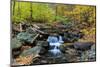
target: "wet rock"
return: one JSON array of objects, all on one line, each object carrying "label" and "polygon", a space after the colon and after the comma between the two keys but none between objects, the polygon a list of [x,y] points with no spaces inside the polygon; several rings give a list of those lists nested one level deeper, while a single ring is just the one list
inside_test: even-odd
[{"label": "wet rock", "polygon": [[48,50],[47,51],[48,47],[48,43],[45,41],[37,41],[37,43],[35,47],[31,48],[28,49],[23,51],[21,54],[21,56],[26,56],[31,54],[36,55],[41,55],[45,54]]},{"label": "wet rock", "polygon": [[91,48],[91,50],[89,50],[89,61],[95,61],[96,59],[96,46],[94,44]]},{"label": "wet rock", "polygon": [[67,55],[68,53],[69,57],[70,55],[77,56],[77,51],[75,49],[71,49],[69,48],[65,51]]},{"label": "wet rock", "polygon": [[50,46],[49,49],[50,50],[55,48],[54,44],[53,46]]},{"label": "wet rock", "polygon": [[96,59],[96,52],[95,48],[96,50],[95,45],[93,45],[90,50],[87,50],[82,52],[80,57],[79,60],[80,61],[95,61]]},{"label": "wet rock", "polygon": [[17,56],[22,52],[20,51],[14,51],[13,49],[12,54],[13,56]]},{"label": "wet rock", "polygon": [[27,32],[31,34],[34,34],[36,32],[32,30],[31,27],[30,27],[26,29],[26,33]]},{"label": "wet rock", "polygon": [[45,60],[41,60],[40,63],[44,64],[49,63]]},{"label": "wet rock", "polygon": [[67,62],[68,62],[68,58],[67,60],[68,57],[64,56],[62,58],[62,63]]},{"label": "wet rock", "polygon": [[40,54],[42,55],[45,54],[47,51],[48,53],[49,45],[47,41],[37,41],[37,42],[36,46],[40,46],[41,48],[39,55]]},{"label": "wet rock", "polygon": [[48,39],[49,34],[40,34],[38,38],[36,39],[40,41],[41,40],[42,41],[46,41],[47,37]]},{"label": "wet rock", "polygon": [[34,37],[38,34],[34,33],[24,32],[22,32],[17,35],[17,39],[21,41],[22,42],[34,43],[33,42]]},{"label": "wet rock", "polygon": [[80,32],[74,32],[76,33],[72,32],[66,32],[65,34],[64,32],[64,37],[63,38],[64,42],[74,42],[83,37],[83,34]]},{"label": "wet rock", "polygon": [[40,46],[36,46],[32,48],[30,48],[28,49],[23,51],[20,56],[25,56],[33,54],[35,56],[39,55],[40,51],[41,51],[41,47]]},{"label": "wet rock", "polygon": [[49,51],[44,48],[41,48],[40,53],[38,54],[43,55],[47,53]]},{"label": "wet rock", "polygon": [[76,42],[73,44],[75,49],[82,50],[87,50],[91,48],[91,46],[95,43],[91,42]]},{"label": "wet rock", "polygon": [[47,41],[37,41],[37,44],[35,45],[43,47],[48,47],[49,45]]},{"label": "wet rock", "polygon": [[13,56],[14,58],[18,56],[19,56],[19,55],[21,52],[21,50],[20,50],[22,46],[22,44],[17,38],[13,38],[11,41],[12,54],[12,58]]},{"label": "wet rock", "polygon": [[13,38],[12,40],[11,38],[11,48],[14,49],[19,48],[23,45],[22,44],[17,38]]},{"label": "wet rock", "polygon": [[65,53],[66,49],[67,48],[63,45],[62,45],[58,48],[62,51],[61,52]]}]

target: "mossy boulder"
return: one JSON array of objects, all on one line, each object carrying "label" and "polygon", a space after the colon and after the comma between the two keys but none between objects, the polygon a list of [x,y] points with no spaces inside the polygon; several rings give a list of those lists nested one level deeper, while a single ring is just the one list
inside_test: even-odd
[{"label": "mossy boulder", "polygon": [[11,41],[11,48],[14,49],[20,48],[22,45],[22,43],[16,38],[12,38]]},{"label": "mossy boulder", "polygon": [[11,41],[11,45],[12,53],[12,57],[16,57],[20,55],[19,54],[21,53],[20,47],[21,48],[23,44],[16,38],[12,38]]},{"label": "mossy boulder", "polygon": [[36,33],[30,33],[26,32],[22,32],[17,35],[17,39],[21,41],[22,42],[34,43],[33,42],[33,40],[36,35]]},{"label": "mossy boulder", "polygon": [[21,56],[25,56],[33,54],[34,55],[38,55],[43,54],[48,50],[46,48],[48,47],[48,43],[45,41],[37,41],[36,47],[35,45],[33,48],[28,48],[30,49],[24,50],[21,54]]},{"label": "mossy boulder", "polygon": [[27,56],[33,54],[34,56],[39,55],[41,48],[40,46],[36,46],[32,48],[30,48],[28,49],[23,51],[20,55],[21,56]]}]

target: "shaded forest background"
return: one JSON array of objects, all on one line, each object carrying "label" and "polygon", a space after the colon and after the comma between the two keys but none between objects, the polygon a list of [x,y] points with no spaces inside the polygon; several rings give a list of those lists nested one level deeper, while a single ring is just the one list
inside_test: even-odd
[{"label": "shaded forest background", "polygon": [[95,40],[94,41],[95,37],[95,33],[96,19],[95,10],[96,10],[95,6],[91,6],[77,5],[61,4],[45,3],[41,3],[25,2],[20,2],[12,1],[12,23],[16,25],[18,25],[20,23],[34,24],[35,23],[41,23],[56,26],[54,25],[60,24],[67,25],[67,23],[69,27],[69,23],[72,27],[72,28],[70,26],[69,30],[71,31],[72,29],[74,30],[79,30],[83,32],[85,32],[83,33],[87,35],[84,37],[88,37],[86,39],[90,37],[89,41],[90,40],[93,39],[94,42]]}]

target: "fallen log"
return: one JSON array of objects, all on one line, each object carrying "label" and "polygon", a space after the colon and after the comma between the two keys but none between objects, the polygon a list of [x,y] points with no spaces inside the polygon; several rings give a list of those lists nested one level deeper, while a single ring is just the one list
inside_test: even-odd
[{"label": "fallen log", "polygon": [[38,29],[40,29],[40,27],[35,24],[32,25],[32,26]]},{"label": "fallen log", "polygon": [[35,28],[32,28],[32,30],[37,32],[41,34],[49,34],[47,33]]},{"label": "fallen log", "polygon": [[34,42],[40,34],[38,34],[33,38],[32,42]]}]

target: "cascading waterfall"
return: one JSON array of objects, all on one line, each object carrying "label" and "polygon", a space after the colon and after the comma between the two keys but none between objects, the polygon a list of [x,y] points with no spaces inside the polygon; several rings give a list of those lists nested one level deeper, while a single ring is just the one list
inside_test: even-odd
[{"label": "cascading waterfall", "polygon": [[61,55],[62,53],[59,48],[60,46],[60,44],[61,46],[63,42],[62,37],[63,36],[57,36],[59,37],[55,36],[49,36],[47,40],[49,43],[50,47],[54,47],[50,49],[49,52],[51,55],[51,56],[56,57],[62,56]]}]

